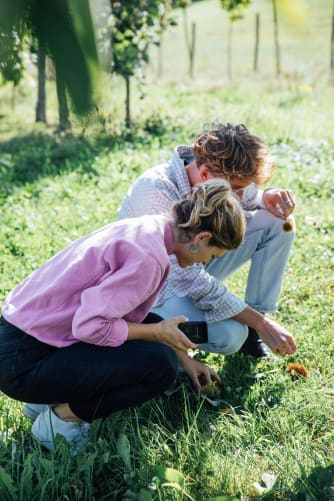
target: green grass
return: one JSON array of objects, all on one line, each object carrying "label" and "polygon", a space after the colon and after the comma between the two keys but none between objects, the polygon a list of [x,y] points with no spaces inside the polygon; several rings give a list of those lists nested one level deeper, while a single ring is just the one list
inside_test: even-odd
[{"label": "green grass", "polygon": [[[9,89],[1,87],[0,148],[0,300],[31,271],[70,241],[115,219],[117,209],[128,186],[146,168],[169,158],[175,144],[191,142],[204,125],[214,119],[246,123],[253,132],[265,138],[276,156],[277,166],[271,186],[290,186],[296,195],[297,238],[285,277],[277,319],[294,334],[299,348],[293,357],[255,363],[238,355],[227,357],[201,355],[201,359],[214,366],[224,381],[224,402],[216,409],[193,393],[187,381],[181,380],[177,391],[173,395],[160,397],[136,409],[115,414],[105,421],[96,421],[91,428],[88,451],[73,459],[61,442],[54,456],[44,451],[31,439],[29,422],[20,412],[21,404],[0,394],[0,498],[4,500],[168,500],[188,500],[203,501],[216,496],[234,496],[240,500],[333,500],[334,427],[333,308],[334,230],[333,226],[334,144],[333,134],[334,112],[333,88],[327,85],[321,65],[327,64],[327,34],[330,18],[330,2],[321,1],[311,17],[307,41],[300,34],[291,46],[290,59],[303,62],[299,77],[292,80],[288,74],[276,82],[267,64],[261,76],[223,84],[209,72],[216,72],[219,64],[213,64],[191,83],[185,78],[186,66],[181,64],[182,31],[173,36],[168,49],[174,56],[173,82],[162,79],[158,87],[151,81],[142,100],[136,87],[133,94],[134,127],[132,133],[123,129],[123,87],[117,79],[112,79],[99,113],[89,121],[75,120],[73,134],[55,135],[56,113],[53,82],[48,85],[50,126],[33,125],[34,90],[26,79],[18,89],[15,112],[9,109]],[[223,14],[213,0],[193,5],[191,12],[199,22],[207,15],[206,28],[213,36]],[[293,380],[286,372],[286,365],[292,361],[304,364],[308,370],[308,378]],[[227,283],[233,292],[243,296],[245,271],[241,270]],[[275,475],[274,487],[262,493],[252,484],[261,483],[263,474]],[[271,2],[262,2],[265,13]],[[203,40],[201,50],[210,50]],[[269,39],[266,51],[271,51]]]}]

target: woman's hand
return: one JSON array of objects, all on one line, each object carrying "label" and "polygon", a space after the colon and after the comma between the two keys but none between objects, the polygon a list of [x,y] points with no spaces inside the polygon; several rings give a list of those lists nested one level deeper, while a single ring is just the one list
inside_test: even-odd
[{"label": "woman's hand", "polygon": [[197,345],[192,342],[182,331],[178,329],[178,324],[189,320],[185,317],[181,316],[179,317],[174,317],[167,320],[163,320],[159,322],[146,324],[147,323],[141,323],[127,322],[128,328],[128,340],[142,339],[143,340],[159,342],[167,345],[176,351],[180,350],[186,352],[190,349],[196,349]]},{"label": "woman's hand", "polygon": [[285,189],[268,189],[263,192],[263,200],[266,210],[267,210],[277,217],[285,220],[292,213],[294,209],[296,204],[294,195],[292,191]]},{"label": "woman's hand", "polygon": [[293,337],[285,328],[281,326],[277,323],[269,318],[263,317],[263,322],[256,329],[259,335],[264,342],[274,353],[282,356],[291,355],[296,351],[296,344]]},{"label": "woman's hand", "polygon": [[157,328],[157,335],[156,340],[169,346],[175,350],[180,350],[186,352],[190,349],[196,349],[197,345],[192,342],[178,327],[178,323],[179,324],[188,320],[187,318],[182,316],[183,317],[174,317],[169,319],[163,320],[156,324]]},{"label": "woman's hand", "polygon": [[202,386],[210,384],[212,380],[217,381],[221,384],[221,379],[215,371],[208,366],[188,356],[187,354],[179,352],[178,355],[179,360],[182,365],[185,372],[190,379],[192,383],[195,390],[199,392]]}]

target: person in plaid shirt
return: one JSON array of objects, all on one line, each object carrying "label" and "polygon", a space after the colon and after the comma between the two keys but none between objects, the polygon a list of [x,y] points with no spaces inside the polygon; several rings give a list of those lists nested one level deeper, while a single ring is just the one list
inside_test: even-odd
[{"label": "person in plaid shirt", "polygon": [[[276,311],[284,273],[295,234],[294,230],[290,232],[283,232],[282,224],[293,212],[295,205],[294,195],[289,189],[269,188],[263,191],[258,187],[268,182],[272,176],[275,164],[266,144],[241,124],[228,124],[214,124],[197,136],[192,146],[177,145],[170,161],[156,166],[143,173],[129,189],[119,210],[118,218],[137,217],[144,214],[160,214],[169,212],[173,204],[189,194],[193,186],[210,178],[219,177],[229,181],[233,190],[240,200],[246,216],[247,224],[246,236],[240,248],[211,261],[208,266],[196,265],[182,270],[177,264],[175,256],[171,256],[171,272],[152,311],[164,318],[182,314],[193,320],[204,320],[208,322],[209,342],[199,346],[204,350],[217,353],[230,354],[239,351],[259,358],[271,356],[268,347],[284,356],[290,352],[291,335],[285,328],[263,314]],[[233,294],[221,283],[241,266],[250,261],[247,279],[245,301]]]}]

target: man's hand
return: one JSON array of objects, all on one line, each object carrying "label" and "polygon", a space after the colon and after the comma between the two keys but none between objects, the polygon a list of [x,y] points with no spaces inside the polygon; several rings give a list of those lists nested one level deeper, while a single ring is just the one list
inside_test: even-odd
[{"label": "man's hand", "polygon": [[184,353],[178,351],[178,356],[179,360],[183,367],[185,372],[190,379],[192,383],[195,390],[199,392],[201,388],[201,386],[205,385],[210,384],[212,380],[217,381],[221,384],[221,379],[215,371],[208,366],[190,357]]},{"label": "man's hand", "polygon": [[285,189],[269,189],[263,192],[263,200],[266,210],[267,210],[277,217],[285,220],[292,213],[294,209],[296,204],[294,195],[292,191]]},{"label": "man's hand", "polygon": [[264,320],[257,329],[258,334],[264,342],[274,353],[282,356],[291,355],[296,351],[296,344],[292,335],[283,327],[274,321],[266,317],[263,317]]},{"label": "man's hand", "polygon": [[234,319],[247,325],[255,330],[264,342],[275,354],[279,354],[283,356],[293,354],[296,350],[296,344],[292,335],[283,327],[273,320],[267,317],[248,306],[243,311],[233,317]]}]

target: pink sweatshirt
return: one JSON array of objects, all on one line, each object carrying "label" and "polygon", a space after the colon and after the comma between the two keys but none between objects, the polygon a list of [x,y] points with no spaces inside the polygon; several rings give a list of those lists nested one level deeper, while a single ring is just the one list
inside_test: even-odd
[{"label": "pink sweatshirt", "polygon": [[61,251],[45,263],[8,294],[2,309],[3,317],[9,322],[43,342],[58,347],[64,347],[80,341],[102,346],[119,346],[127,339],[128,329],[126,321],[141,322],[149,312],[169,272],[169,256],[173,251],[173,243],[171,223],[167,217],[159,215],[123,220],[106,226],[77,240]]}]

